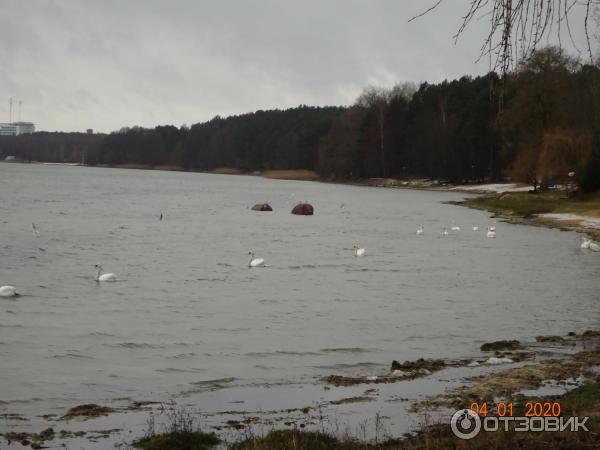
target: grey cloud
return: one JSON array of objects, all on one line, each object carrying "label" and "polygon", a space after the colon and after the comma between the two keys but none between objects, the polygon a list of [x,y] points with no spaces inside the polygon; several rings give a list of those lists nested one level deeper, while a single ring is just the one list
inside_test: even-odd
[{"label": "grey cloud", "polygon": [[456,46],[452,40],[469,1],[446,1],[433,13],[410,24],[406,21],[426,5],[421,1],[375,0],[371,1],[341,0],[295,2],[279,0],[234,1],[156,0],[55,1],[31,0],[24,9],[22,1],[5,0],[0,21],[0,85],[2,89],[0,120],[5,120],[8,96],[24,101],[23,118],[35,122],[41,130],[83,130],[89,127],[102,131],[112,131],[122,126],[195,123],[219,115],[238,114],[258,109],[291,107],[300,104],[351,104],[366,85],[390,85],[404,81],[435,81],[488,71],[487,60],[475,64],[482,38],[487,30],[485,20],[476,21]]}]

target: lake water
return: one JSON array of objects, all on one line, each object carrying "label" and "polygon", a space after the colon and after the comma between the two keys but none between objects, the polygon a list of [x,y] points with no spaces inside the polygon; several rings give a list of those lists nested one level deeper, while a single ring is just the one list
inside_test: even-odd
[{"label": "lake water", "polygon": [[[0,300],[0,410],[27,414],[64,413],[66,408],[89,402],[108,404],[118,399],[153,400],[185,396],[207,380],[224,379],[231,388],[210,392],[206,405],[219,411],[231,407],[232,391],[242,397],[256,387],[279,385],[278,407],[296,407],[314,400],[299,392],[290,396],[283,386],[310,386],[327,374],[368,374],[387,370],[394,359],[463,357],[478,354],[480,343],[500,339],[531,340],[533,336],[597,328],[600,322],[598,254],[581,251],[577,233],[497,223],[497,239],[486,239],[485,228],[493,222],[486,213],[443,203],[463,198],[465,194],[362,187],[262,179],[258,177],[37,165],[0,164],[0,284],[16,285],[23,297]],[[316,209],[313,217],[290,215],[291,208],[299,201],[309,201]],[[116,283],[95,283],[95,263],[119,277]],[[248,250],[265,259],[269,267],[248,269]],[[248,208],[258,202],[270,202],[275,212],[254,212]],[[443,238],[442,227],[455,223],[463,229]],[[356,242],[367,249],[364,258],[354,258],[352,248]],[[418,224],[424,224],[424,236],[415,236]],[[394,386],[394,395],[403,395],[401,384]],[[31,230],[32,221],[39,228],[39,238]]]}]

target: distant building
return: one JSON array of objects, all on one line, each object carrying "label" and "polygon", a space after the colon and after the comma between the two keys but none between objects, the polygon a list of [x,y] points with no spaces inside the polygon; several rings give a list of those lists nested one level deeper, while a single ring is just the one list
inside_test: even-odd
[{"label": "distant building", "polygon": [[35,127],[34,123],[30,122],[15,122],[11,123],[0,123],[0,136],[16,136],[24,134],[31,134],[35,132]]},{"label": "distant building", "polygon": [[94,129],[90,128],[86,130],[86,133],[89,134],[93,134],[93,130]]}]

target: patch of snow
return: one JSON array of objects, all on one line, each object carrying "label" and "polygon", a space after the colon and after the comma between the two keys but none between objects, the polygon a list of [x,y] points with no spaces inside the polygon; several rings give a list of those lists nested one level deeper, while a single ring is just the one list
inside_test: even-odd
[{"label": "patch of snow", "polygon": [[507,357],[491,357],[485,362],[486,364],[495,365],[515,362],[511,359]]},{"label": "patch of snow", "polygon": [[498,183],[494,184],[468,185],[462,185],[454,187],[453,190],[470,191],[475,191],[494,192],[498,193],[509,192],[526,192],[533,189],[531,186],[524,186],[519,184],[511,183]]},{"label": "patch of snow", "polygon": [[600,229],[600,218],[588,216],[574,214],[564,213],[548,213],[544,214],[540,214],[539,217],[557,220],[562,221],[577,221],[581,222],[581,226],[588,228]]}]

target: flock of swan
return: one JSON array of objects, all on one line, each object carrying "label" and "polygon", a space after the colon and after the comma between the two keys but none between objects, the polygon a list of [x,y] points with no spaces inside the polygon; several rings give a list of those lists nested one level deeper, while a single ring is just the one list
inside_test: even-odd
[{"label": "flock of swan", "polygon": [[581,248],[584,249],[588,249],[596,252],[600,251],[600,245],[594,242],[590,239],[584,236],[582,236]]},{"label": "flock of swan", "polygon": [[[496,238],[496,225],[488,226],[486,236],[488,238]],[[419,225],[416,231],[416,235],[424,235],[424,229],[423,225]],[[453,232],[458,232],[461,230],[460,226],[455,225],[453,221],[453,225],[449,228]],[[448,228],[444,227],[442,230],[442,236],[449,236]],[[472,226],[472,231],[479,231],[479,226]]]},{"label": "flock of swan", "polygon": [[[264,258],[256,258],[254,252],[250,251],[248,254],[250,257],[248,264],[248,268],[259,267],[267,267]],[[363,257],[366,253],[366,249],[356,244],[353,247],[353,253],[355,257]],[[497,226],[493,225],[487,228],[487,238],[496,238],[496,227]],[[420,236],[424,234],[424,225],[419,225],[416,231],[416,235]],[[454,225],[450,228],[454,232],[460,231],[461,227]],[[448,231],[445,226],[442,233],[443,237],[448,235]],[[472,228],[473,231],[478,231],[479,227],[474,225]]]},{"label": "flock of swan", "polygon": [[[103,269],[101,265],[95,265],[97,272],[95,282],[112,282],[117,281],[117,276],[113,273],[103,273]],[[596,252],[600,251],[600,245],[585,236],[582,235],[580,248]],[[263,267],[267,267],[264,258],[257,258],[252,250],[248,254],[250,258],[248,264],[248,268]],[[14,286],[8,285],[0,286],[0,297],[17,297],[20,295]],[[366,250],[355,243],[353,247],[354,257],[361,257],[366,254]],[[487,226],[486,238],[496,238],[496,225]],[[419,225],[416,231],[416,235],[421,236],[425,233],[424,225]],[[450,228],[451,232],[458,232],[462,229],[453,222]],[[32,231],[35,237],[39,237],[39,231],[34,223],[32,223]],[[442,236],[448,236],[449,232],[447,227],[442,227]],[[473,225],[471,230],[475,232],[479,230],[479,226]],[[163,214],[161,213],[159,221],[163,219]],[[43,251],[45,249],[39,248]]]}]

